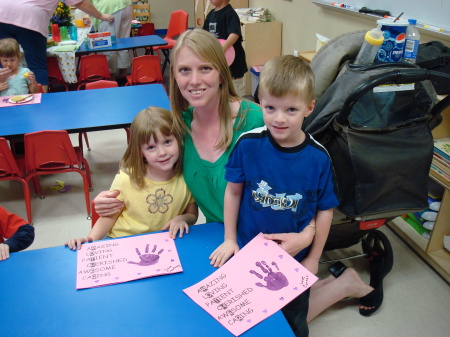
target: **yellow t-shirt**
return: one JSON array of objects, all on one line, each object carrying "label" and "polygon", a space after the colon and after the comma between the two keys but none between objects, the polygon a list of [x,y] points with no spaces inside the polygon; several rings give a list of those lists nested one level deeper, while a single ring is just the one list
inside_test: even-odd
[{"label": "yellow t-shirt", "polygon": [[119,171],[114,180],[110,190],[119,190],[120,192],[118,199],[125,202],[125,208],[108,234],[108,236],[115,238],[124,236],[147,233],[161,230],[164,225],[176,216],[182,214],[186,208],[188,204],[194,202],[194,200],[186,185],[182,174],[180,173],[168,181],[162,182],[156,182],[146,178],[147,187],[143,189],[136,188],[131,182],[130,177],[124,171]]}]

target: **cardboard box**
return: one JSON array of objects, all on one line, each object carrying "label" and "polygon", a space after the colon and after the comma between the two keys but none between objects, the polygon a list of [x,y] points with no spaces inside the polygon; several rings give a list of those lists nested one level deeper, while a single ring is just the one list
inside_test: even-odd
[{"label": "cardboard box", "polygon": [[[194,0],[194,10],[195,28],[202,28],[204,23],[205,18],[206,16],[213,7],[210,3],[210,1],[208,0]],[[248,8],[249,6],[249,1],[247,0],[230,0],[230,3],[233,8]]]},{"label": "cardboard box", "polygon": [[88,39],[88,47],[91,49],[110,47],[112,46],[111,37],[111,33],[109,32],[100,32],[98,33],[92,33],[87,35]]}]

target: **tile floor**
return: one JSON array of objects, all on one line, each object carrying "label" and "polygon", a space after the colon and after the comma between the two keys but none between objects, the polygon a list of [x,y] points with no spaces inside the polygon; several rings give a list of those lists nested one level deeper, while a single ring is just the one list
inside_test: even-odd
[{"label": "tile floor", "polygon": [[[385,226],[381,229],[388,237],[393,247],[395,260],[392,271],[385,279],[384,286],[385,298],[382,308],[371,317],[364,317],[358,314],[358,301],[353,299],[344,300],[326,311],[310,324],[310,335],[315,337],[322,336],[350,336],[367,337],[390,336],[413,336],[442,337],[450,335],[450,286],[399,238]],[[47,196],[44,200],[32,199],[32,206],[36,238],[30,249],[38,249],[62,245],[69,238],[87,235],[90,228],[90,221],[86,219],[86,212],[81,177],[75,173],[61,175],[47,176],[41,179],[42,187],[55,186],[55,180],[61,180],[73,188],[64,194],[47,189]],[[99,191],[108,189],[117,170],[118,163],[126,147],[126,135],[124,129],[88,133],[92,151],[84,151],[91,168],[94,190],[90,197],[95,197]],[[21,216],[26,217],[21,184],[16,182],[0,182],[0,205]],[[352,265],[358,270],[365,281],[369,282],[368,263],[362,258],[345,261],[348,266]],[[350,248],[326,253],[325,256],[338,256],[348,252],[361,253],[360,244]],[[322,266],[319,274],[327,277],[326,266]],[[77,137],[72,134],[72,140],[76,145]],[[204,218],[200,218],[199,223],[204,222]]]}]

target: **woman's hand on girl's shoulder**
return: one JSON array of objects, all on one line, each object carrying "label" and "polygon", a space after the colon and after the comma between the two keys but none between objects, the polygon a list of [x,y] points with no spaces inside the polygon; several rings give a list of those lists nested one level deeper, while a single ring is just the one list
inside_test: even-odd
[{"label": "woman's hand on girl's shoulder", "polygon": [[100,216],[109,216],[117,214],[121,212],[124,207],[124,202],[120,201],[117,197],[120,193],[120,191],[104,191],[100,192],[94,200],[94,204],[95,210]]}]

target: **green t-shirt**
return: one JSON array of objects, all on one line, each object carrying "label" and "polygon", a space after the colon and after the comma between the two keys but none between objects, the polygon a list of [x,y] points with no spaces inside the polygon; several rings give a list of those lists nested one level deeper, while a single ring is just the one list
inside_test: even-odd
[{"label": "green t-shirt", "polygon": [[[216,162],[212,163],[200,158],[189,133],[185,135],[183,172],[186,183],[201,210],[205,216],[207,222],[219,222],[223,223],[224,195],[227,182],[224,177],[225,175],[225,166],[237,140],[241,134],[255,128],[264,126],[261,108],[255,103],[243,100],[238,115],[235,121],[234,127],[238,126],[242,113],[248,110],[245,121],[238,130],[234,129],[232,144],[221,156]],[[187,127],[191,130],[191,124],[193,116],[193,107],[183,112],[183,120]]]}]

